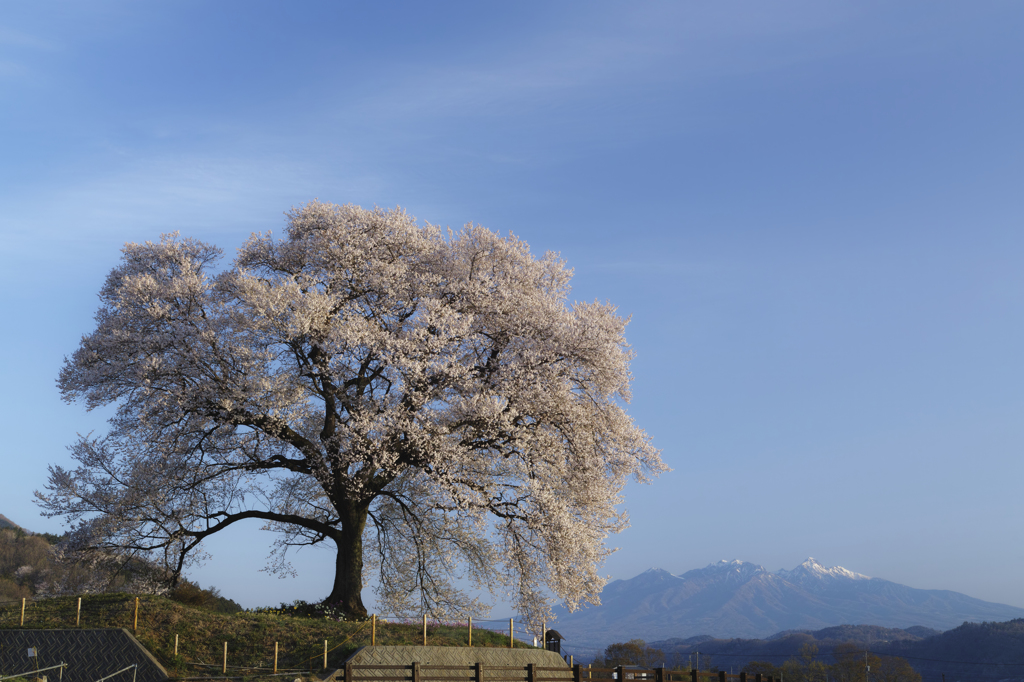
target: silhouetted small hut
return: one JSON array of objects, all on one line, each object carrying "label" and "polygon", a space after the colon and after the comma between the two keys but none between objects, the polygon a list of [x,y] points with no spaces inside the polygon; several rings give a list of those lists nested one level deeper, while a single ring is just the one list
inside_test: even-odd
[{"label": "silhouetted small hut", "polygon": [[545,636],[545,649],[560,654],[561,642],[564,638],[558,631],[551,629],[547,629]]}]

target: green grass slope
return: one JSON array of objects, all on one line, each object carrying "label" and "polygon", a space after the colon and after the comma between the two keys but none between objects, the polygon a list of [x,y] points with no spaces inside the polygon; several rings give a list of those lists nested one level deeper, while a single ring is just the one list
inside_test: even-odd
[{"label": "green grass slope", "polygon": [[[262,613],[246,612],[224,614],[188,606],[158,596],[141,596],[139,600],[136,636],[160,661],[172,676],[221,675],[224,641],[228,648],[228,675],[256,676],[272,672],[275,641],[278,645],[278,670],[317,671],[323,668],[324,640],[328,643],[328,668],[340,667],[344,660],[359,647],[370,644],[371,626],[369,621],[348,623],[297,615],[302,608],[268,610]],[[135,627],[135,597],[124,593],[83,596],[79,624],[81,628],[125,627],[131,632]],[[24,624],[26,628],[75,628],[78,611],[78,597],[26,601]],[[422,645],[422,624],[382,623],[378,620],[376,644],[381,645]],[[430,623],[427,644],[435,646],[468,646],[468,628]],[[21,601],[0,603],[0,628],[21,628]],[[473,627],[473,646],[508,647],[508,635]],[[178,656],[174,655],[175,635],[178,639]],[[533,648],[517,640],[515,647]]]}]

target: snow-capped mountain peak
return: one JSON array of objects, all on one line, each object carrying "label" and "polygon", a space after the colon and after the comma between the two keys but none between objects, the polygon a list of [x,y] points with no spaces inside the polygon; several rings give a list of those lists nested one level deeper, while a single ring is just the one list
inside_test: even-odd
[{"label": "snow-capped mountain peak", "polygon": [[966,621],[992,621],[1024,618],[1024,609],[981,601],[952,591],[920,590],[856,573],[841,567],[827,567],[811,557],[793,569],[770,573],[755,563],[727,559],[674,576],[664,570],[650,570],[631,578],[610,582],[601,594],[601,605],[571,613],[558,609],[559,630],[579,646],[604,646],[623,637],[623,632],[647,640],[705,635],[717,637],[764,637],[784,630],[808,630],[846,623],[872,623],[887,627],[905,628],[914,625],[946,630]]},{"label": "snow-capped mountain peak", "polygon": [[710,564],[703,570],[713,570],[719,572],[736,572],[765,571],[765,567],[738,559],[730,560],[723,559],[719,561]]},{"label": "snow-capped mountain peak", "polygon": [[836,579],[863,580],[870,579],[867,575],[854,572],[839,566],[829,568],[824,566],[811,556],[791,571],[783,569],[778,571],[777,574],[787,580],[805,580],[809,578],[821,580]]},{"label": "snow-capped mountain peak", "polygon": [[740,560],[723,560],[712,563],[701,569],[695,569],[678,576],[684,579],[711,580],[725,580],[731,583],[738,580],[743,582],[759,574],[767,574],[768,572],[763,566]]}]

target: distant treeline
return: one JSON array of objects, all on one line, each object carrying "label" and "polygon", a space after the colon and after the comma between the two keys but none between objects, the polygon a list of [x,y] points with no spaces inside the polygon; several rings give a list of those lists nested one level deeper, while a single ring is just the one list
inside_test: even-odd
[{"label": "distant treeline", "polygon": [[[666,666],[685,668],[694,665],[698,654],[702,670],[709,665],[728,671],[738,672],[756,662],[769,664],[782,671],[787,661],[800,661],[809,646],[817,647],[816,657],[831,665],[835,662],[833,656],[851,646],[878,657],[883,661],[894,656],[904,659],[928,682],[945,682],[991,682],[999,680],[1024,680],[1024,618],[1004,622],[967,623],[945,632],[919,626],[904,629],[846,625],[814,631],[784,632],[765,640],[745,639],[716,639],[707,636],[651,642],[647,647],[660,651]],[[797,682],[798,678],[786,672],[783,679]],[[873,676],[869,682],[879,682]],[[865,680],[863,674],[856,682]]]},{"label": "distant treeline", "polygon": [[[732,673],[747,672],[751,677],[759,674],[786,682],[907,682],[922,682],[921,676],[904,658],[889,655],[881,656],[871,653],[854,643],[844,643],[836,646],[826,655],[822,655],[817,644],[804,642],[797,655],[780,661],[752,660],[740,667],[723,664],[721,656],[705,652],[701,654],[699,645],[685,660],[676,652],[667,657],[663,650],[639,640],[632,640],[625,643],[615,643],[606,648],[604,654],[592,663],[595,667],[610,668],[620,665],[636,665],[649,668],[663,665],[680,670],[696,669],[715,672],[722,670]],[[724,640],[705,640],[704,644]]]}]

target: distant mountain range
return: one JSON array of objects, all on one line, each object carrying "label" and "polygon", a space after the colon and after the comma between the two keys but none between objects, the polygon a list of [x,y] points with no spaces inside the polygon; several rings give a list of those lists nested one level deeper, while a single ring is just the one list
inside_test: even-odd
[{"label": "distant mountain range", "polygon": [[792,570],[767,571],[764,567],[744,561],[722,561],[677,576],[660,569],[651,569],[631,579],[612,581],[601,594],[602,606],[585,608],[572,614],[562,609],[556,610],[558,631],[566,638],[566,645],[598,649],[610,643],[636,638],[652,641],[701,636],[724,638],[763,638],[786,630],[815,630],[847,624],[869,624],[901,629],[919,626],[942,631],[969,621],[1004,621],[1024,617],[1022,608],[982,601],[953,591],[916,589],[878,578],[872,578],[840,567],[828,568],[810,558]]}]

